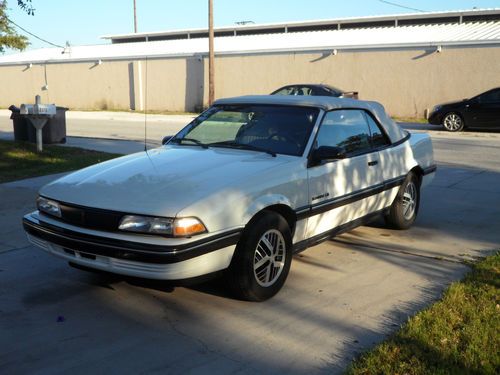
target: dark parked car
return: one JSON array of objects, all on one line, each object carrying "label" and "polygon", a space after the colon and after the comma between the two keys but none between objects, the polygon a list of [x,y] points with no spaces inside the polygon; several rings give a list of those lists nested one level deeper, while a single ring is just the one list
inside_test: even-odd
[{"label": "dark parked car", "polygon": [[351,98],[358,99],[358,92],[354,91],[344,91],[338,88],[329,85],[321,84],[295,84],[293,85],[289,85],[282,87],[271,93],[271,95],[293,95],[316,96],[327,96],[343,98]]},{"label": "dark parked car", "polygon": [[500,129],[500,88],[495,88],[469,99],[465,99],[461,101],[441,104],[435,106],[430,114],[428,121],[430,124],[441,125],[447,130],[453,132],[461,131],[465,128]]}]

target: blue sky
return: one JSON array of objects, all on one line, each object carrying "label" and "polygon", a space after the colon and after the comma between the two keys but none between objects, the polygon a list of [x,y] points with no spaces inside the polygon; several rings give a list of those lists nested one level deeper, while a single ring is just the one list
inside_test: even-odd
[{"label": "blue sky", "polygon": [[[70,0],[33,0],[33,6],[36,10],[34,16],[25,15],[17,6],[17,0],[8,0],[10,18],[18,24],[33,33],[56,44],[63,45],[68,41],[73,45],[107,43],[98,37],[107,34],[133,33],[133,0],[88,0],[82,1]],[[342,17],[380,15],[413,12],[376,0],[214,0],[214,26],[229,26],[238,21],[253,21],[257,23],[264,23],[321,19]],[[207,16],[208,0],[137,0],[138,32],[203,27],[207,27]],[[500,7],[500,0],[471,0],[467,1],[457,0],[434,1],[390,0],[403,6],[429,11],[434,11]],[[31,44],[30,49],[49,46],[29,36]]]}]

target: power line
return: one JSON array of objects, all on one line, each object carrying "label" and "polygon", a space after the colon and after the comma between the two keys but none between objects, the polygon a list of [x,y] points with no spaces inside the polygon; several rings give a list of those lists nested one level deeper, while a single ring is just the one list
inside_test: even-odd
[{"label": "power line", "polygon": [[34,34],[30,32],[24,28],[17,24],[6,16],[4,14],[4,16],[7,20],[7,21],[11,23],[26,33],[32,36],[41,41],[53,46],[57,47],[64,48],[63,46],[53,43]]},{"label": "power line", "polygon": [[419,9],[406,6],[395,3],[389,1],[383,0],[379,0],[379,2],[385,3],[393,6],[405,9],[421,12],[426,12],[426,11]]}]

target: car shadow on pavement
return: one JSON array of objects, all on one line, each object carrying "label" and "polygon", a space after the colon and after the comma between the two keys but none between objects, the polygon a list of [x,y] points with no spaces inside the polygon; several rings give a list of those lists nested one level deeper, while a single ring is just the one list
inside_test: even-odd
[{"label": "car shadow on pavement", "polygon": [[73,268],[83,271],[81,281],[93,286],[102,287],[114,290],[113,284],[124,282],[131,286],[158,291],[166,293],[170,293],[174,292],[176,288],[187,288],[204,293],[220,297],[233,299],[233,297],[226,287],[222,272],[212,274],[200,277],[184,280],[175,281],[146,279],[144,278],[127,276],[115,274],[104,271],[95,270],[77,265],[71,264]]}]

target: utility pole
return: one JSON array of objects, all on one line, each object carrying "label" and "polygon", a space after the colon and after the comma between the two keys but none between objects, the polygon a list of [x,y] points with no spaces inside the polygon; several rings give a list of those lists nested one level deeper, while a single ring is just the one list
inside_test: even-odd
[{"label": "utility pole", "polygon": [[134,18],[134,33],[137,33],[137,22],[136,5],[136,0],[133,0],[133,4]]},{"label": "utility pole", "polygon": [[209,0],[209,20],[208,18],[209,26],[209,96],[208,105],[212,105],[214,101],[214,91],[215,93],[214,86],[214,40],[213,17],[213,0]]}]

